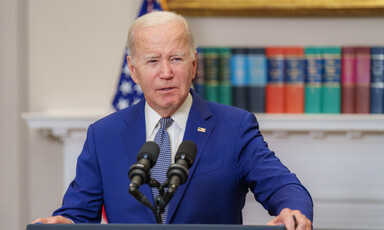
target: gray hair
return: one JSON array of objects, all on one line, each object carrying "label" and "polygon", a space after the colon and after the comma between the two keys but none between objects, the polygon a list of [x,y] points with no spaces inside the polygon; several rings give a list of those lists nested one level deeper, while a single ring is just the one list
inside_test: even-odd
[{"label": "gray hair", "polygon": [[184,17],[173,12],[165,11],[153,11],[140,17],[135,20],[131,26],[128,33],[127,45],[129,50],[129,54],[132,58],[134,63],[136,54],[135,45],[135,29],[139,27],[150,27],[164,25],[174,21],[178,21],[184,24],[186,33],[189,41],[189,47],[192,58],[196,51],[196,45],[191,31],[188,23]]}]

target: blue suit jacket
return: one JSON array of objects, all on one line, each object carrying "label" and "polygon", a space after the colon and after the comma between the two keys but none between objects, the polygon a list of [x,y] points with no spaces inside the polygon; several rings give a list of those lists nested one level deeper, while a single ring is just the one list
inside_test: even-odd
[{"label": "blue suit jacket", "polygon": [[[313,216],[313,204],[309,194],[296,177],[285,167],[268,147],[258,128],[258,124],[254,115],[241,109],[205,101],[192,90],[193,102],[187,122],[184,140],[191,140],[197,145],[198,149],[195,161],[189,172],[189,177],[187,182],[179,187],[169,204],[168,223],[242,224],[242,211],[245,201],[245,196],[249,189],[254,193],[256,199],[268,210],[271,215],[277,215],[283,208],[300,209],[311,221]],[[128,172],[131,165],[135,164],[138,151],[146,140],[144,106],[146,101],[142,99],[139,103],[126,109],[112,114],[90,125],[84,147],[78,159],[76,177],[69,187],[63,199],[63,206],[55,211],[53,215],[62,215],[71,219],[75,222],[100,222],[101,208],[104,203],[108,222],[113,223],[156,223],[155,216],[150,209],[142,205],[128,193],[129,183]],[[140,191],[153,202],[151,188],[146,184],[140,187]],[[198,127],[205,128],[205,132],[198,131]]]}]

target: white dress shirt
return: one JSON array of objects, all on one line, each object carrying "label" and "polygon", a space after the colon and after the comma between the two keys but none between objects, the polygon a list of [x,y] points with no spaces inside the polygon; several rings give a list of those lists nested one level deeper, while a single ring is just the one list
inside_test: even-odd
[{"label": "white dress shirt", "polygon": [[[170,139],[171,151],[172,156],[171,158],[171,162],[174,163],[174,159],[178,148],[181,143],[182,143],[186,127],[186,125],[189,114],[190,109],[192,105],[192,97],[190,93],[189,93],[186,99],[183,104],[171,117],[173,121],[167,129],[168,134]],[[162,117],[148,105],[146,101],[145,108],[145,114],[146,136],[146,141],[154,141],[155,136],[160,127],[160,123],[159,122]]]}]

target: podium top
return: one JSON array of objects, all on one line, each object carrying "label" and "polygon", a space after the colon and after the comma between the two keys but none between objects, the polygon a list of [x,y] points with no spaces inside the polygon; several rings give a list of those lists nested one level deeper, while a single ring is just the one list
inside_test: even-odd
[{"label": "podium top", "polygon": [[29,224],[26,229],[29,230],[92,230],[96,229],[99,230],[285,230],[285,226],[275,226],[253,225],[218,225],[184,224],[170,224],[166,225],[160,224]]}]

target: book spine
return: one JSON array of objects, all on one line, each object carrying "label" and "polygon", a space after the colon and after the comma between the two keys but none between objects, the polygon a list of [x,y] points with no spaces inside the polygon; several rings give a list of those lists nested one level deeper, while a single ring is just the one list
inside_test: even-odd
[{"label": "book spine", "polygon": [[205,99],[210,101],[217,102],[219,101],[218,90],[218,64],[219,62],[217,49],[213,47],[205,47],[203,50],[204,54],[205,66],[205,86],[204,91]]},{"label": "book spine", "polygon": [[373,114],[383,114],[384,112],[384,47],[372,47],[371,50],[371,84],[370,111]]},{"label": "book spine", "polygon": [[366,47],[357,47],[356,50],[356,113],[365,114],[371,113],[370,112],[370,68],[371,70],[370,61],[370,48]]},{"label": "book spine", "polygon": [[249,111],[257,113],[265,113],[265,87],[267,83],[267,63],[265,53],[265,48],[251,48],[248,52],[248,57],[249,79],[248,93],[249,103]]},{"label": "book spine", "polygon": [[204,94],[205,76],[205,71],[204,54],[202,48],[197,48],[197,67],[195,79],[193,80],[193,84],[194,88],[199,95],[204,98],[205,98]]},{"label": "book spine", "polygon": [[356,67],[356,59],[355,52],[356,52],[354,47],[342,47],[342,54],[341,77],[341,113],[356,113],[356,71],[355,73]]},{"label": "book spine", "polygon": [[228,47],[220,47],[219,49],[218,47],[219,59],[219,77],[218,75],[219,81],[219,103],[225,104],[228,105],[232,105],[232,89],[230,77],[230,67],[231,49]]},{"label": "book spine", "polygon": [[305,50],[306,63],[305,74],[305,113],[321,113],[322,102],[321,99],[322,84],[323,70],[323,63],[322,52],[321,48],[317,47],[306,47]]},{"label": "book spine", "polygon": [[324,74],[322,92],[322,99],[323,103],[322,110],[323,113],[328,113],[339,114],[341,111],[341,91],[340,84],[341,52],[340,47],[323,47],[324,70]]},{"label": "book spine", "polygon": [[231,65],[231,73],[232,95],[232,102],[233,106],[234,106],[248,110],[248,101],[247,92],[248,78],[247,55],[247,48],[232,48]]},{"label": "book spine", "polygon": [[285,113],[304,113],[304,49],[301,47],[284,47],[285,63]]},{"label": "book spine", "polygon": [[284,105],[284,56],[283,47],[266,47],[266,54],[268,66],[268,81],[266,87],[266,113],[284,113],[285,110]]}]

